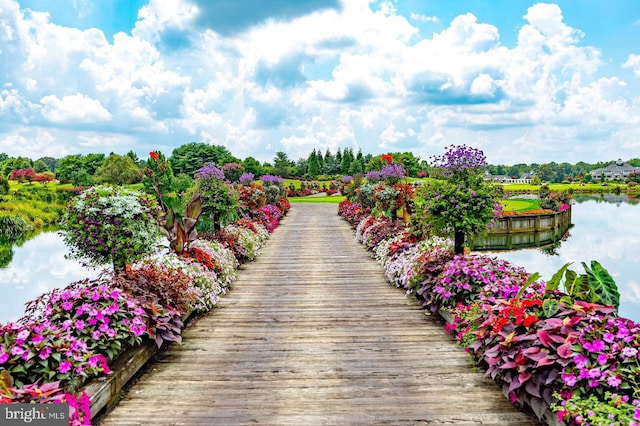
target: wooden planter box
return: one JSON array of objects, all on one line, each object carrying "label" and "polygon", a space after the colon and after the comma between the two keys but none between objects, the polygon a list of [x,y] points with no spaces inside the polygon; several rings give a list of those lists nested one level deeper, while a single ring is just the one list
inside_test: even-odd
[{"label": "wooden planter box", "polygon": [[[152,359],[159,349],[154,340],[147,339],[140,345],[127,350],[111,363],[110,367],[112,371],[107,377],[94,378],[82,388],[90,397],[90,407],[92,419],[105,410],[111,408],[117,403],[121,393],[124,388],[140,369],[142,369],[148,361]],[[192,312],[183,315],[182,320],[186,328],[186,322],[191,317]]]}]

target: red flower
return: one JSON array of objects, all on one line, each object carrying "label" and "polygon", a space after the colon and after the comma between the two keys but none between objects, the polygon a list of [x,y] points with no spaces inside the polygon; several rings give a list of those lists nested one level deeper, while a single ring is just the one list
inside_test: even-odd
[{"label": "red flower", "polygon": [[393,163],[393,159],[391,154],[383,154],[381,158],[383,162],[385,162],[389,164]]},{"label": "red flower", "polygon": [[155,161],[158,161],[159,157],[158,153],[154,151],[151,151],[149,154],[151,158]]}]

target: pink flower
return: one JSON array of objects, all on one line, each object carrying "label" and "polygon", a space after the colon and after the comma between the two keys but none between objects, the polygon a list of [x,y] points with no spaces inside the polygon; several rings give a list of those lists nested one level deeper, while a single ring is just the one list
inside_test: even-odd
[{"label": "pink flower", "polygon": [[607,380],[608,385],[615,388],[619,388],[618,387],[622,382],[622,380],[617,376],[609,376]]},{"label": "pink flower", "polygon": [[597,360],[597,361],[599,365],[603,365],[607,363],[608,359],[607,355],[605,354],[599,354]]},{"label": "pink flower", "polygon": [[73,307],[73,303],[69,301],[66,301],[62,303],[62,308],[66,311],[68,311],[72,309]]},{"label": "pink flower", "polygon": [[99,340],[101,335],[100,331],[94,331],[92,334],[92,338],[95,340]]},{"label": "pink flower", "polygon": [[58,372],[65,374],[66,373],[70,371],[73,366],[70,361],[64,361],[62,362],[61,362],[58,368]]},{"label": "pink flower", "polygon": [[75,321],[75,328],[78,330],[84,330],[86,326],[85,322],[82,320],[79,319]]},{"label": "pink flower", "polygon": [[0,352],[0,364],[4,364],[9,358],[9,353],[5,352]]},{"label": "pink flower", "polygon": [[47,346],[40,351],[39,355],[38,355],[40,359],[44,360],[48,359],[52,351],[51,347],[49,347]]}]

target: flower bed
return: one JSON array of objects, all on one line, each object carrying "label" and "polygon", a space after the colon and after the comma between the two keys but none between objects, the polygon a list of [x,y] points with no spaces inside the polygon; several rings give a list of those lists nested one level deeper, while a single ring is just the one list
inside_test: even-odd
[{"label": "flower bed", "polygon": [[[580,276],[564,267],[547,283],[538,280],[537,274],[530,274],[523,269],[492,257],[466,254],[454,256],[452,241],[438,238],[418,239],[409,228],[399,229],[390,226],[380,226],[381,219],[371,217],[360,204],[344,201],[337,212],[355,228],[357,239],[365,244],[380,263],[391,283],[421,300],[424,306],[449,318],[446,331],[452,334],[485,372],[501,386],[506,397],[519,406],[529,406],[540,419],[550,424],[566,423],[584,425],[640,425],[640,325],[616,315],[615,308],[605,303],[592,303],[579,297],[607,301],[615,299],[607,277],[597,262],[592,262],[591,268],[584,264],[586,274]],[[571,295],[558,291],[558,282],[563,276],[567,277],[566,286],[571,288]],[[367,240],[365,236],[372,233],[376,234],[375,240]],[[596,283],[590,288],[586,283],[592,280]]]},{"label": "flower bed", "polygon": [[278,202],[284,209],[273,206],[263,206],[264,217],[240,220],[213,233],[201,235],[182,253],[158,253],[142,261],[128,264],[124,271],[104,271],[97,279],[78,281],[63,289],[56,289],[31,302],[21,320],[2,325],[0,329],[0,398],[2,403],[35,402],[69,403],[71,409],[71,424],[90,424],[90,419],[107,405],[115,402],[117,395],[125,384],[165,341],[180,342],[185,319],[193,312],[205,312],[214,307],[220,297],[230,289],[240,264],[255,258],[268,239],[269,232],[264,224],[266,220],[272,232],[290,206],[286,200]]}]

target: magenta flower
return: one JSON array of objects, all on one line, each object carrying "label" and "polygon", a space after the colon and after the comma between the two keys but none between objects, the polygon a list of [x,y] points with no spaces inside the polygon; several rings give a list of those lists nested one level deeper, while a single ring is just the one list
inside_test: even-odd
[{"label": "magenta flower", "polygon": [[44,360],[48,359],[52,351],[52,348],[48,346],[47,346],[40,351],[39,355],[38,355],[40,359]]},{"label": "magenta flower", "polygon": [[72,309],[73,307],[73,303],[69,301],[66,301],[62,303],[62,306],[63,310],[68,311]]},{"label": "magenta flower", "polygon": [[0,364],[4,364],[9,358],[10,357],[9,353],[5,352],[0,352]]},{"label": "magenta flower", "polygon": [[59,366],[57,371],[64,374],[67,373],[72,369],[73,365],[68,361],[62,361]]}]

